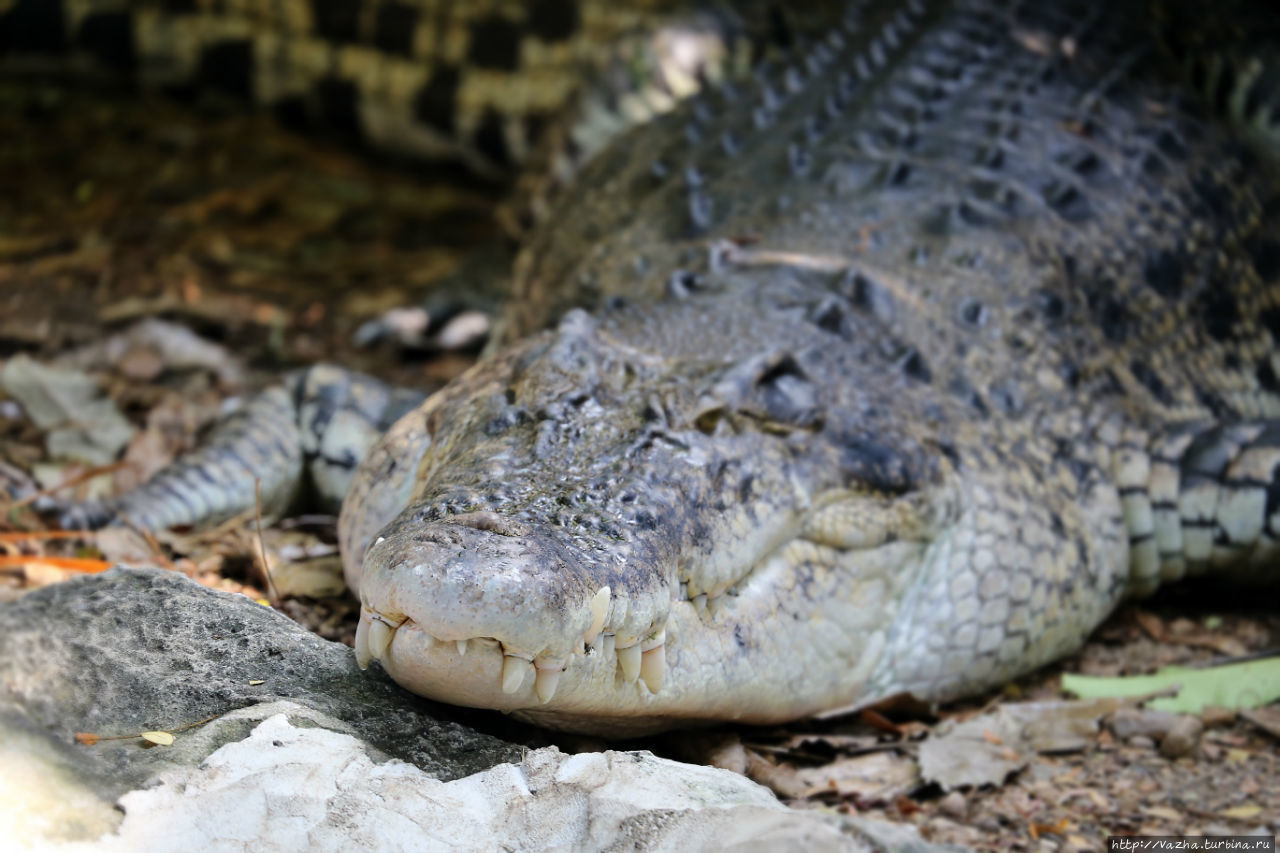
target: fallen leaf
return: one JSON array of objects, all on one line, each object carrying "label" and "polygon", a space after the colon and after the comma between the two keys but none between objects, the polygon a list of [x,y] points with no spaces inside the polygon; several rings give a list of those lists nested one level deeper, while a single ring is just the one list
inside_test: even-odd
[{"label": "fallen leaf", "polygon": [[1280,738],[1280,708],[1270,707],[1264,707],[1241,712],[1241,716],[1254,725],[1260,728],[1276,738]]},{"label": "fallen leaf", "polygon": [[1044,835],[1052,834],[1057,835],[1063,834],[1071,825],[1068,819],[1064,818],[1052,823],[1044,823],[1036,821],[1031,821],[1028,825],[1028,830],[1033,839],[1039,839]]},{"label": "fallen leaf", "polygon": [[96,734],[85,732],[77,732],[74,737],[77,742],[83,745],[93,745],[97,743],[99,739]]},{"label": "fallen leaf", "polygon": [[1003,705],[990,712],[959,723],[945,724],[920,745],[919,758],[923,778],[947,789],[969,785],[1000,784],[1011,774],[1026,765],[1032,755],[1038,752],[1064,752],[1082,749],[1097,737],[1100,719],[1116,707],[1113,701],[1047,702]]},{"label": "fallen leaf", "polygon": [[1250,819],[1255,817],[1262,812],[1262,807],[1255,804],[1244,804],[1223,810],[1219,813],[1225,817],[1236,819]]},{"label": "fallen leaf", "polygon": [[1177,689],[1177,695],[1158,698],[1146,703],[1149,708],[1172,712],[1198,714],[1206,707],[1217,706],[1237,709],[1261,707],[1280,698],[1280,655],[1275,657],[1205,668],[1166,667],[1152,675],[1120,677],[1093,677],[1071,674],[1062,675],[1062,689],[1084,698],[1143,696]]},{"label": "fallen leaf", "polygon": [[273,559],[272,580],[278,594],[284,597],[300,597],[321,598],[342,595],[347,589],[344,578],[341,557],[335,556],[296,562],[285,562]]},{"label": "fallen leaf", "polygon": [[159,746],[171,746],[174,742],[174,736],[168,732],[162,731],[147,731],[140,734],[142,739]]},{"label": "fallen leaf", "polygon": [[114,460],[135,431],[112,401],[104,396],[93,378],[79,371],[43,365],[22,353],[9,359],[0,373],[0,388],[21,403],[26,413],[37,426],[46,431],[46,447],[53,457],[78,459],[93,465],[104,465]]},{"label": "fallen leaf", "polygon": [[55,363],[60,367],[88,370],[100,369],[105,365],[113,366],[128,377],[138,381],[153,379],[165,370],[206,370],[215,374],[225,387],[239,387],[244,381],[244,370],[239,362],[225,347],[202,338],[184,325],[148,317],[137,322],[124,331],[113,335],[100,343],[91,344],[61,356]]},{"label": "fallen leaf", "polygon": [[1154,817],[1173,822],[1180,822],[1183,818],[1182,813],[1174,809],[1162,806],[1154,806],[1143,809],[1143,813]]},{"label": "fallen leaf", "polygon": [[766,762],[758,757],[749,762],[749,776],[773,789],[780,797],[807,798],[832,794],[842,797],[855,797],[861,800],[890,801],[918,785],[919,773],[914,759],[886,751],[836,760],[823,766],[798,768],[790,764]]},{"label": "fallen leaf", "polygon": [[95,543],[105,560],[115,564],[123,564],[139,566],[156,565],[155,552],[144,536],[135,530],[121,526],[105,528],[98,533]]},{"label": "fallen leaf", "polygon": [[110,569],[113,564],[105,560],[85,558],[21,555],[0,555],[0,568],[26,568],[30,566],[38,566],[87,573],[97,573]]}]

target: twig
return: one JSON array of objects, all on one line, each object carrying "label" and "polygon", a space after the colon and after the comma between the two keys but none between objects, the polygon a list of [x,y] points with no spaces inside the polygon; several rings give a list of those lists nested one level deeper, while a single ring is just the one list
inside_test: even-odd
[{"label": "twig", "polygon": [[260,479],[255,478],[255,511],[257,522],[257,537],[263,574],[268,586],[269,595],[273,606],[278,606],[281,601],[275,587],[267,557],[263,532],[263,527],[261,511],[261,498]]},{"label": "twig", "polygon": [[12,503],[12,508],[20,508],[28,505],[39,499],[106,474],[112,473],[126,466],[125,462],[117,462],[107,465],[91,468],[51,486],[28,495]]},{"label": "twig", "polygon": [[[142,732],[121,735],[109,736],[85,732],[77,732],[74,739],[82,745],[93,745],[101,741],[130,740],[142,737]],[[168,729],[157,729],[148,731],[160,731],[173,734],[206,724],[239,708],[214,714],[199,720]]]},{"label": "twig", "polygon": [[96,535],[96,531],[78,530],[36,530],[34,531],[8,531],[0,532],[0,543],[20,543],[30,540],[61,539],[91,539]]}]

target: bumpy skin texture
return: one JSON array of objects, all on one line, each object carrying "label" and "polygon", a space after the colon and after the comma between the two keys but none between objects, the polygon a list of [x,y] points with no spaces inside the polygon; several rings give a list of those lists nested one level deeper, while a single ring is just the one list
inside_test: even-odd
[{"label": "bumpy skin texture", "polygon": [[993,686],[1073,650],[1121,598],[1183,575],[1223,566],[1272,579],[1279,525],[1280,255],[1276,176],[1167,81],[1134,11],[1115,3],[963,3],[855,4],[827,38],[749,84],[706,96],[621,140],[591,165],[523,259],[505,330],[512,337],[545,325],[574,305],[596,306],[499,352],[399,423],[359,471],[341,523],[350,580],[365,604],[357,647],[408,688],[445,701],[504,709],[552,726],[620,734],[707,718],[769,722],[861,705],[904,691],[937,700]]}]

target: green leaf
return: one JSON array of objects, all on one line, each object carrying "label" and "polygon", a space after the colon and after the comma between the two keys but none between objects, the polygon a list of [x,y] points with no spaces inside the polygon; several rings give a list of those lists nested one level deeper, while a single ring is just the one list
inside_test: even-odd
[{"label": "green leaf", "polygon": [[1198,714],[1207,706],[1219,706],[1237,710],[1264,706],[1280,698],[1280,656],[1265,659],[1205,668],[1166,667],[1151,675],[1122,677],[1095,677],[1067,674],[1062,676],[1062,689],[1084,698],[1127,697],[1158,693],[1173,688],[1179,688],[1176,696],[1159,698],[1146,703],[1147,707],[1163,711]]}]

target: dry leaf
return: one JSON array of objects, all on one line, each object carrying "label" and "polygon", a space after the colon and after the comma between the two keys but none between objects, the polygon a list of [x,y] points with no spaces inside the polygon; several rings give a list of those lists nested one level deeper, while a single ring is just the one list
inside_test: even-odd
[{"label": "dry leaf", "polygon": [[1262,811],[1262,807],[1255,804],[1244,804],[1223,810],[1219,813],[1224,817],[1236,819],[1251,819],[1259,815]]},{"label": "dry leaf", "polygon": [[1045,823],[1034,821],[1030,822],[1028,826],[1028,830],[1033,839],[1038,839],[1047,834],[1059,835],[1063,834],[1071,825],[1069,819],[1063,818],[1056,822],[1052,823]]},{"label": "dry leaf", "polygon": [[150,743],[161,746],[171,746],[174,742],[174,736],[168,732],[162,731],[149,731],[141,733],[140,737]]},{"label": "dry leaf", "polygon": [[1161,806],[1154,806],[1143,809],[1143,813],[1155,817],[1168,821],[1177,823],[1183,819],[1182,813],[1172,808]]},{"label": "dry leaf", "polygon": [[1280,738],[1280,707],[1264,707],[1243,711],[1240,715],[1254,725],[1265,731],[1274,737]]},{"label": "dry leaf", "polygon": [[1001,784],[1011,773],[1023,768],[1034,752],[1063,752],[1080,750],[1096,739],[1100,717],[1115,709],[1116,702],[1109,700],[1084,702],[1045,702],[1004,705],[991,712],[959,723],[940,726],[936,734],[921,744],[919,754],[921,770],[925,779],[939,783],[946,790],[965,785]]},{"label": "dry leaf", "polygon": [[22,404],[25,412],[38,427],[46,431],[46,446],[53,457],[78,459],[92,465],[104,465],[115,460],[135,431],[113,402],[104,396],[93,378],[81,372],[42,365],[24,354],[19,354],[8,361],[0,372],[0,387]]},{"label": "dry leaf", "polygon": [[913,759],[885,751],[838,760],[816,767],[797,768],[785,763],[764,767],[753,761],[748,774],[754,779],[770,787],[782,797],[805,798],[833,793],[842,797],[855,797],[861,800],[890,801],[912,789],[918,784],[918,770]]}]

